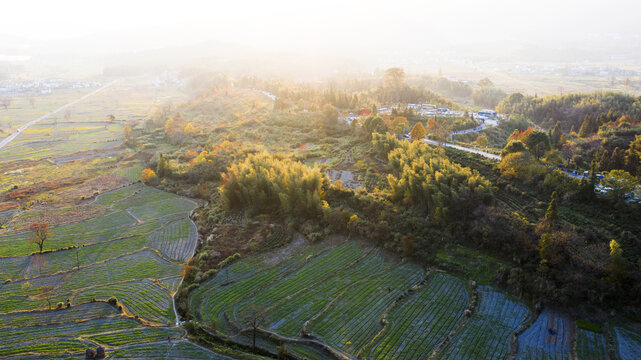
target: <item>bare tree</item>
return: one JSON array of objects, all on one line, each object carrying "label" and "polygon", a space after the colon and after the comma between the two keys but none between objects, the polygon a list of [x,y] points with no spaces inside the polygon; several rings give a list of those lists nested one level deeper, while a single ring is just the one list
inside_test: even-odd
[{"label": "bare tree", "polygon": [[35,105],[36,99],[32,97],[30,97],[29,100],[29,102],[32,108],[35,108]]},{"label": "bare tree", "polygon": [[256,305],[251,305],[246,309],[244,310],[241,316],[241,321],[252,329],[252,343],[254,350],[256,347],[256,337],[259,326],[263,324],[264,320],[264,309]]},{"label": "bare tree", "polygon": [[66,109],[63,116],[64,116],[65,121],[68,122],[71,116],[71,113],[69,109]]},{"label": "bare tree", "polygon": [[37,298],[48,301],[47,302],[49,307],[50,310],[51,308],[51,300],[55,295],[54,287],[51,285],[43,285],[38,289]]}]

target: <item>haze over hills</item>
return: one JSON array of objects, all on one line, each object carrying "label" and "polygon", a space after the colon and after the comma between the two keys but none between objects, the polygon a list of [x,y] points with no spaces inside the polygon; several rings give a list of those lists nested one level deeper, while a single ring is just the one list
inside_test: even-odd
[{"label": "haze over hills", "polygon": [[27,1],[4,3],[0,30],[0,359],[261,359],[316,360],[641,359],[641,24],[637,18],[641,5],[627,1],[541,1],[526,3],[505,0],[393,1],[142,1],[115,0],[101,4],[79,0]]}]

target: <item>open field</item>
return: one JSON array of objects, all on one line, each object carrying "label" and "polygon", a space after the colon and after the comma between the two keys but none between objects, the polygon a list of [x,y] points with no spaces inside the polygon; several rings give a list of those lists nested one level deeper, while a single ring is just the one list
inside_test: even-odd
[{"label": "open field", "polygon": [[[131,126],[144,121],[154,104],[166,101],[183,101],[187,96],[178,88],[154,88],[149,79],[131,78],[118,81],[113,85],[61,111],[46,118],[28,128],[0,150],[0,211],[22,207],[29,207],[35,202],[50,204],[83,199],[139,180],[141,169],[133,152],[124,146],[124,130],[127,123]],[[52,94],[34,97],[33,107],[27,98],[15,98],[7,110],[0,112],[0,140],[14,132],[20,126],[79,98],[95,89],[56,91]]]}]

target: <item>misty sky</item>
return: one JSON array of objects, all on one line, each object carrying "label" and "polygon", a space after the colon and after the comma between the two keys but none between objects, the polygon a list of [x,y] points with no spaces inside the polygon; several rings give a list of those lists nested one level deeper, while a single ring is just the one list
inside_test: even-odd
[{"label": "misty sky", "polygon": [[0,35],[14,39],[9,42],[13,48],[39,42],[93,38],[95,47],[116,51],[141,50],[215,40],[257,47],[270,47],[278,49],[315,48],[339,50],[363,46],[385,45],[389,47],[428,46],[446,47],[453,44],[510,41],[527,42],[542,46],[561,44],[568,41],[585,46],[598,37],[621,35],[625,37],[641,34],[640,4],[634,1],[555,0],[521,1],[508,0],[378,1],[189,1],[156,1],[116,0],[101,2],[77,0],[38,1],[20,0],[3,4]]}]

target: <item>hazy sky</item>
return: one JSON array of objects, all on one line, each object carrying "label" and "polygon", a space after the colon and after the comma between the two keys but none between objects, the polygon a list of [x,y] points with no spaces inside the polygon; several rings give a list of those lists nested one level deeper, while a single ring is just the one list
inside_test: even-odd
[{"label": "hazy sky", "polygon": [[109,35],[120,41],[121,49],[150,48],[214,39],[255,46],[292,47],[304,46],[315,47],[334,46],[339,49],[365,44],[369,46],[376,44],[424,46],[428,44],[443,46],[453,43],[514,40],[535,42],[539,44],[555,43],[566,38],[588,45],[593,37],[608,34],[639,34],[641,6],[637,1],[552,0],[522,1],[513,0],[373,1],[301,1],[231,1],[160,1],[116,0],[104,1],[72,0],[40,1],[20,0],[3,3],[0,34],[35,41],[96,37],[97,45]]}]

